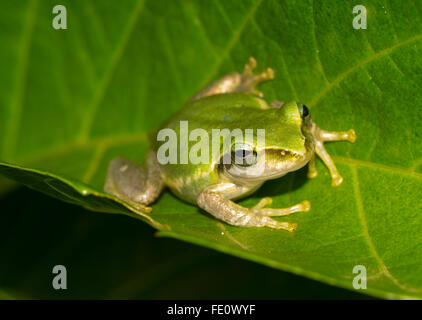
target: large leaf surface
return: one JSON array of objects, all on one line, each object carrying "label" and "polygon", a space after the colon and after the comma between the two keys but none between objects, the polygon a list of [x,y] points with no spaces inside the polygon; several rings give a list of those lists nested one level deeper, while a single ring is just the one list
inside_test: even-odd
[{"label": "large leaf surface", "polygon": [[[353,269],[355,265],[366,265],[368,276],[367,293],[386,298],[422,298],[422,209],[421,202],[422,156],[420,115],[422,67],[419,57],[422,50],[422,4],[393,1],[363,2],[368,12],[368,30],[352,29],[352,2],[324,1],[124,1],[63,1],[68,11],[68,30],[54,30],[51,26],[53,1],[0,2],[1,28],[0,73],[0,170],[4,175],[58,198],[97,211],[127,214],[138,217],[158,229],[159,235],[174,237],[352,290]],[[261,196],[274,196],[273,207],[285,207],[307,198],[312,204],[311,212],[284,218],[299,223],[299,229],[293,233],[268,229],[232,227],[219,222],[195,207],[185,204],[166,191],[148,215],[135,215],[129,206],[102,192],[107,163],[115,156],[124,156],[140,162],[146,150],[146,132],[178,110],[193,93],[218,76],[241,68],[249,56],[256,57],[261,67],[271,66],[276,72],[276,80],[261,86],[268,99],[297,100],[310,106],[313,119],[324,129],[333,130],[355,129],[359,138],[355,144],[335,143],[327,146],[345,180],[340,187],[332,188],[326,168],[318,162],[319,178],[307,182],[304,169],[266,184],[252,197],[241,202],[246,206],[254,205]]]}]

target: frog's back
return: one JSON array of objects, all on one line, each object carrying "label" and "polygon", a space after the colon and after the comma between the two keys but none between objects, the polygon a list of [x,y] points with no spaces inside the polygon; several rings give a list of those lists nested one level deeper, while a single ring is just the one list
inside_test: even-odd
[{"label": "frog's back", "polygon": [[[216,159],[213,159],[211,138],[213,129],[227,129],[232,130],[237,128],[244,129],[244,124],[241,119],[251,119],[251,110],[257,111],[257,117],[266,105],[265,101],[249,94],[239,93],[234,94],[224,94],[206,97],[187,104],[178,112],[150,134],[150,146],[156,153],[165,142],[169,140],[161,141],[157,141],[157,135],[160,130],[166,129],[170,129],[176,133],[177,139],[177,163],[173,164],[169,163],[164,165],[160,165],[161,172],[166,184],[176,195],[185,200],[194,203],[200,192],[210,185],[218,183],[220,180]],[[200,129],[205,131],[208,138],[208,163],[193,164],[189,158],[189,151],[200,140],[188,141],[189,134],[195,129]],[[181,147],[182,140],[186,141],[188,149]],[[184,159],[182,155],[185,154]]]},{"label": "frog's back", "polygon": [[212,129],[219,129],[226,128],[230,129],[241,128],[240,119],[250,119],[251,109],[264,111],[263,108],[269,108],[264,100],[251,94],[241,93],[231,93],[209,96],[192,102],[188,102],[184,107],[171,117],[155,130],[151,132],[150,138],[150,142],[153,147],[157,149],[163,143],[157,142],[157,134],[159,130],[167,128],[174,130],[179,134],[180,121],[188,121],[189,130],[200,128],[211,132]]}]

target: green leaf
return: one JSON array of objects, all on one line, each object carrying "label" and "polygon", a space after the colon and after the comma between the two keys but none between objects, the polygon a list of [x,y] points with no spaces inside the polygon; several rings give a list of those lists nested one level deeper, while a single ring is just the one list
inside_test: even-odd
[{"label": "green leaf", "polygon": [[[348,1],[176,1],[144,1],[122,2],[92,1],[63,1],[68,13],[68,30],[56,30],[51,27],[53,1],[9,1],[0,2],[1,23],[0,80],[0,172],[8,177],[60,199],[98,211],[127,214],[141,219],[158,229],[158,235],[174,237],[314,279],[353,290],[354,265],[365,265],[368,277],[367,289],[361,292],[384,298],[422,298],[422,206],[421,202],[422,156],[422,118],[418,104],[421,100],[422,64],[419,58],[422,51],[422,2],[404,3],[397,1],[362,1],[367,8],[368,30],[355,30],[352,26],[354,2]],[[315,123],[327,130],[355,129],[359,139],[354,145],[342,142],[327,146],[345,180],[341,186],[332,189],[326,168],[318,161],[318,178],[307,181],[305,169],[267,183],[252,197],[240,202],[250,207],[265,195],[274,197],[273,207],[284,207],[308,199],[312,204],[311,212],[292,215],[284,219],[299,223],[299,229],[293,233],[263,228],[238,228],[221,223],[195,207],[185,204],[167,192],[162,195],[149,215],[134,215],[128,205],[102,191],[107,164],[113,157],[124,156],[139,162],[145,153],[147,131],[181,108],[193,93],[220,75],[241,69],[249,56],[255,56],[261,68],[271,66],[276,72],[276,80],[261,86],[267,99],[296,100],[308,104]]]}]

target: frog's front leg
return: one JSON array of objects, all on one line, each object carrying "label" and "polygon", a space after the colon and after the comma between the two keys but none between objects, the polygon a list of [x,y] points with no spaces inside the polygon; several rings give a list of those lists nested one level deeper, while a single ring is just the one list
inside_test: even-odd
[{"label": "frog's front leg", "polygon": [[242,74],[236,72],[227,75],[215,81],[194,95],[191,101],[194,101],[207,96],[226,93],[241,92],[247,92],[263,97],[263,93],[257,90],[256,87],[259,83],[274,79],[274,73],[273,69],[269,68],[258,74],[254,74],[253,71],[256,67],[257,64],[255,59],[251,57],[245,66]]},{"label": "frog's front leg", "polygon": [[283,229],[289,231],[294,231],[297,227],[296,223],[280,222],[269,217],[276,216],[288,215],[295,212],[306,211],[310,211],[310,203],[306,201],[288,208],[282,209],[263,208],[272,203],[271,198],[263,198],[258,204],[251,208],[245,208],[233,202],[229,198],[236,194],[245,192],[242,187],[232,184],[224,183],[218,185],[212,186],[203,191],[199,196],[197,200],[197,205],[218,219],[222,220],[227,223],[235,226],[254,227],[268,227],[278,229]]},{"label": "frog's front leg", "polygon": [[[326,150],[324,146],[324,142],[333,141],[348,141],[352,143],[356,142],[356,136],[355,131],[351,129],[347,131],[340,132],[326,131],[319,128],[315,123],[311,122],[310,129],[315,141],[315,149],[316,153],[321,159],[329,169],[332,180],[332,185],[337,186],[341,184],[343,180],[336,167],[332,159]],[[317,173],[315,163],[315,154],[311,159],[308,166],[308,177],[313,178],[317,176]]]},{"label": "frog's front leg", "polygon": [[145,168],[129,160],[122,158],[117,158],[112,160],[109,165],[104,190],[108,193],[112,194],[134,206],[137,209],[144,212],[150,212],[152,209],[146,206],[153,202],[160,194],[164,187],[164,182],[161,176],[159,167],[155,153],[151,151],[147,155]]}]

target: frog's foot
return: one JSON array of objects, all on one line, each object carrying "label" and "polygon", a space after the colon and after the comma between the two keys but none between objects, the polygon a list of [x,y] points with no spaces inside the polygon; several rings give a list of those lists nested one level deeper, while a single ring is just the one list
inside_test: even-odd
[{"label": "frog's foot", "polygon": [[[343,180],[342,176],[339,173],[332,159],[326,150],[324,146],[324,142],[333,141],[348,141],[352,143],[356,142],[356,135],[355,130],[351,129],[347,131],[340,132],[326,131],[319,128],[316,124],[312,122],[311,125],[311,132],[315,139],[315,149],[316,153],[321,159],[328,168],[332,179],[332,186],[337,186],[341,184]],[[315,154],[311,159],[308,166],[308,177],[313,178],[317,176],[317,172],[315,164]]]},{"label": "frog's foot", "polygon": [[[297,228],[297,224],[286,222],[280,222],[273,219],[269,216],[279,216],[288,214],[299,211],[305,211],[309,207],[309,203],[304,203],[285,209],[263,209],[262,207],[269,204],[272,201],[267,198],[262,199],[256,206],[250,209],[241,206],[226,198],[223,193],[217,191],[205,190],[200,195],[197,200],[198,206],[200,207],[218,219],[235,226],[250,227],[268,227],[276,229],[282,229],[291,232]],[[266,210],[273,210],[271,211],[264,211]]]},{"label": "frog's foot", "polygon": [[282,216],[289,215],[296,212],[306,212],[310,210],[311,206],[309,201],[305,200],[300,203],[287,208],[276,209],[274,208],[263,208],[272,204],[272,198],[268,197],[260,199],[260,202],[250,209],[258,215],[265,216]]},{"label": "frog's foot", "polygon": [[242,75],[241,73],[241,78],[240,83],[236,89],[237,92],[247,92],[252,93],[260,97],[263,97],[263,92],[256,90],[256,86],[261,83],[270,80],[274,79],[275,75],[273,69],[269,68],[266,69],[262,72],[258,74],[254,74],[253,71],[256,68],[257,64],[256,60],[252,57],[250,57],[248,62],[245,66]]}]

